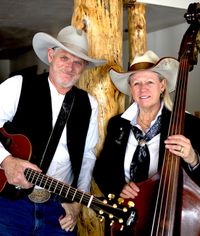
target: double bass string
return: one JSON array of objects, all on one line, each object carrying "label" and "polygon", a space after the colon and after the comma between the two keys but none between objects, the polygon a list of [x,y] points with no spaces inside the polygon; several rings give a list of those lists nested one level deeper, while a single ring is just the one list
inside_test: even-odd
[{"label": "double bass string", "polygon": [[[173,212],[176,205],[177,193],[178,184],[178,180],[180,165],[180,157],[172,154],[167,150],[165,150],[164,163],[162,168],[157,200],[156,201],[156,210],[154,215],[153,224],[154,225],[152,229],[151,235],[166,235],[166,228],[170,236],[173,232],[174,222],[174,216]],[[187,84],[188,62],[187,57],[183,56],[183,58],[180,62],[180,66],[176,88],[175,98],[172,113],[170,121],[169,131],[168,135],[179,134],[183,134],[184,121],[185,105],[186,101],[185,96]]]}]

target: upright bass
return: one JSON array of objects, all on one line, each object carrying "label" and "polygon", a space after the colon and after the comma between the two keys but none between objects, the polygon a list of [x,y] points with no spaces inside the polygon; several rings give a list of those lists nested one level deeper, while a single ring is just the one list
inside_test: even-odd
[{"label": "upright bass", "polygon": [[[200,187],[195,182],[194,183],[181,166],[181,158],[171,153],[166,148],[164,155],[163,163],[161,171],[144,182],[139,183],[140,191],[139,196],[134,199],[136,209],[138,213],[138,218],[137,222],[133,227],[133,232],[130,236],[200,236]],[[194,3],[189,5],[185,18],[190,25],[183,37],[179,53],[179,69],[173,108],[171,115],[170,123],[168,131],[168,136],[176,134],[184,134],[184,124],[186,101],[186,97],[188,78],[188,73],[193,69],[193,65],[197,64],[197,56],[199,49],[200,35],[199,37],[200,21],[200,3]],[[113,226],[113,232],[117,232],[116,228]]]},{"label": "upright bass", "polygon": [[[180,158],[166,150],[165,153],[163,167],[161,172],[154,214],[150,236],[179,236],[177,235],[186,236],[200,236],[200,226],[199,222],[200,218],[200,186],[196,185],[183,170],[180,166]],[[175,98],[168,132],[168,136],[175,134],[184,134],[184,123],[186,103],[186,97],[188,78],[188,72],[192,70],[194,64],[197,64],[197,58],[200,45],[199,46],[200,12],[200,3],[194,3],[189,5],[188,11],[185,15],[186,20],[190,25],[185,34],[182,40],[179,53],[179,70],[176,87]]]}]

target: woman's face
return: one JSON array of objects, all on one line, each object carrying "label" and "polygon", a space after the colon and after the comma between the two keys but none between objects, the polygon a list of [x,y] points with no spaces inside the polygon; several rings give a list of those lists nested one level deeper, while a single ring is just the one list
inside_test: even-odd
[{"label": "woman's face", "polygon": [[130,79],[130,88],[132,96],[134,100],[139,106],[140,108],[147,109],[157,108],[158,104],[160,107],[160,94],[165,90],[166,86],[166,81],[165,79],[161,81],[159,78],[157,73],[150,71],[139,71],[131,76]]}]

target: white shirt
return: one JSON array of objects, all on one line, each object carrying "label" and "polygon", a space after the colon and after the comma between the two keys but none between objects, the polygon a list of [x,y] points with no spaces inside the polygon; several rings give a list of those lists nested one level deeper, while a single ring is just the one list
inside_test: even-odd
[{"label": "white shirt", "polygon": [[[94,152],[94,148],[97,143],[98,139],[98,104],[95,98],[90,95],[89,96],[92,111],[91,116],[88,132],[86,138],[86,142],[84,152],[82,165],[78,181],[78,189],[79,189],[85,192],[90,192],[90,187],[93,168],[95,164],[96,158]],[[7,120],[12,121],[13,118],[17,109],[18,104],[21,91],[22,81],[22,76],[18,75],[10,78],[3,82],[0,86],[0,127],[2,127]],[[65,127],[62,134],[57,148],[51,163],[47,172],[47,175],[71,185],[73,181],[73,174],[70,160],[69,155],[67,148],[66,131],[66,127]],[[53,126],[55,123],[62,104],[64,97],[64,95],[58,93],[57,91],[50,81],[49,82],[52,102],[53,122]],[[0,143],[0,163],[10,154]]]},{"label": "white shirt", "polygon": [[[150,177],[156,173],[158,169],[159,150],[160,138],[160,134],[154,136],[151,140],[146,143],[148,147],[150,155],[150,159],[149,176]],[[126,181],[129,182],[130,180],[130,166],[133,156],[134,153],[138,144],[138,142],[135,137],[132,131],[131,130],[129,137],[126,149],[125,155],[124,168]],[[137,103],[133,103],[121,116],[121,117],[130,121],[131,125],[134,125],[141,129],[141,128],[137,123],[137,116],[139,111]],[[158,113],[156,119],[151,122],[151,126],[150,127],[154,124],[158,116],[161,115],[161,112],[163,105],[162,105],[159,112]]]}]

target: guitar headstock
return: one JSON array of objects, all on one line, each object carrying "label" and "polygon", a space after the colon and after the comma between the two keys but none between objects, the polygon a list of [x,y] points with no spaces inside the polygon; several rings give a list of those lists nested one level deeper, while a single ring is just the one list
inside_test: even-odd
[{"label": "guitar headstock", "polygon": [[114,194],[109,194],[107,199],[105,198],[97,198],[93,199],[92,204],[92,209],[97,213],[100,220],[101,222],[105,219],[109,221],[110,221],[110,226],[114,226],[112,225],[115,224],[115,227],[122,231],[125,227],[129,227],[133,225],[136,222],[137,218],[137,213],[136,211],[134,202],[130,200],[125,200],[122,198],[116,198]]}]

